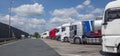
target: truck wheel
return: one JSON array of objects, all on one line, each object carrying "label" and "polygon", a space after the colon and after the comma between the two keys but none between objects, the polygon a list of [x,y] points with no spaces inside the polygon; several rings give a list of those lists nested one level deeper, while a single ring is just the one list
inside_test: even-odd
[{"label": "truck wheel", "polygon": [[80,44],[80,38],[76,38],[75,40],[75,44]]},{"label": "truck wheel", "polygon": [[56,39],[59,41],[61,40],[60,36]]},{"label": "truck wheel", "polygon": [[52,39],[53,40],[54,40],[53,36]]},{"label": "truck wheel", "polygon": [[68,38],[66,36],[64,39],[65,42],[68,42]]},{"label": "truck wheel", "polygon": [[59,41],[62,39],[59,37],[58,40]]},{"label": "truck wheel", "polygon": [[120,53],[120,44],[118,47],[118,53]]}]

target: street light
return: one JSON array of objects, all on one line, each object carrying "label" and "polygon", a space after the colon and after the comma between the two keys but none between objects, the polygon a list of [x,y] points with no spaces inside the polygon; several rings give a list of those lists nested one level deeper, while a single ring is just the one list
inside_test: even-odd
[{"label": "street light", "polygon": [[14,0],[10,0],[10,4],[9,8],[10,6],[9,11],[9,39],[11,36],[11,9],[13,1]]}]

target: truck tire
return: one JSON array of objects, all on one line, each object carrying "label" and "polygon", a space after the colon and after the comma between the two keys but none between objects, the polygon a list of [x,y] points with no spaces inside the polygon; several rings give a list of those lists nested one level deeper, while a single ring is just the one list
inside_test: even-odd
[{"label": "truck tire", "polygon": [[54,37],[52,37],[52,40],[54,40]]},{"label": "truck tire", "polygon": [[81,40],[80,42],[80,38],[75,38],[75,42],[74,40],[75,44],[80,44]]},{"label": "truck tire", "polygon": [[61,39],[60,35],[59,37],[58,35],[57,41],[60,41]]},{"label": "truck tire", "polygon": [[120,44],[118,47],[118,53],[120,53]]},{"label": "truck tire", "polygon": [[68,42],[68,38],[66,36],[64,39],[64,42]]}]

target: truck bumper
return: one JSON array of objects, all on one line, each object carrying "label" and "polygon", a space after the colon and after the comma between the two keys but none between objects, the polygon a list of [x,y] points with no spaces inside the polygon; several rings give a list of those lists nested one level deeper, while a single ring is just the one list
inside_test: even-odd
[{"label": "truck bumper", "polygon": [[120,44],[119,40],[120,36],[103,36],[102,39],[102,50],[103,52],[114,53],[118,53],[118,51],[117,49],[119,42]]},{"label": "truck bumper", "polygon": [[113,53],[117,53],[117,47],[113,46],[108,46],[102,45],[102,51],[104,52]]}]

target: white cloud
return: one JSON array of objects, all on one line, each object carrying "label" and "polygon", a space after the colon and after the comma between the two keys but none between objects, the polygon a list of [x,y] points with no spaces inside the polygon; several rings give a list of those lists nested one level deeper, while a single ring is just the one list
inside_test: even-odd
[{"label": "white cloud", "polygon": [[63,9],[55,9],[52,13],[53,16],[65,17],[74,16],[78,14],[78,13],[75,8],[65,8]]},{"label": "white cloud", "polygon": [[83,9],[85,7],[83,5],[79,5],[75,8],[79,9]]},{"label": "white cloud", "polygon": [[100,8],[97,8],[93,10],[92,13],[97,14],[102,14],[104,9]]},{"label": "white cloud", "polygon": [[40,15],[44,13],[44,8],[42,4],[34,3],[36,4],[25,4],[15,8],[12,8],[12,12],[13,12],[20,16],[33,16]]},{"label": "white cloud", "polygon": [[65,8],[67,9],[63,8],[65,9],[55,9],[52,13],[53,18],[51,18],[50,22],[53,23],[59,22],[60,23],[64,23],[76,21],[72,18],[76,18],[78,16],[76,15],[80,15],[79,14],[75,8]]},{"label": "white cloud", "polygon": [[66,18],[62,17],[64,18],[60,17],[55,17],[51,19],[51,23],[63,23],[74,22],[75,20],[69,17],[64,17]]},{"label": "white cloud", "polygon": [[85,5],[90,5],[91,1],[92,0],[87,0],[82,3]]},{"label": "white cloud", "polygon": [[75,7],[67,8],[59,9],[55,9],[52,13],[51,11],[52,17],[50,21],[52,23],[61,23],[62,24],[66,22],[72,22],[77,21],[90,20],[94,20],[95,18],[96,16],[97,18],[96,13],[99,17],[102,13],[102,9],[100,8],[96,8],[92,5],[90,4],[91,2],[91,0],[86,0],[81,4],[80,4]]},{"label": "white cloud", "polygon": [[89,20],[93,20],[95,16],[92,14],[79,14],[78,18],[80,18],[78,19],[82,21]]},{"label": "white cloud", "polygon": [[[42,31],[43,25],[47,22],[43,19],[31,18],[20,17],[16,15],[17,16],[11,16],[11,25],[17,28],[27,32],[30,33],[39,32],[40,34],[43,30]],[[0,18],[0,22],[2,22],[6,24],[10,23],[9,22],[9,15],[4,15],[6,16],[0,16],[3,18]]]}]

